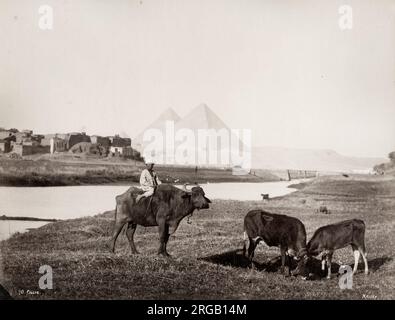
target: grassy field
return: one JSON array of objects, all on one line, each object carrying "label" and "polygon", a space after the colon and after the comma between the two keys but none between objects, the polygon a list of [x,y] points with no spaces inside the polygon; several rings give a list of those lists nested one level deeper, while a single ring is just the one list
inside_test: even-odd
[{"label": "grassy field", "polygon": [[[168,259],[157,256],[157,228],[138,227],[135,238],[140,255],[131,255],[125,235],[121,234],[117,244],[116,254],[109,253],[107,246],[113,223],[113,212],[109,211],[96,216],[53,223],[24,234],[17,234],[0,244],[3,261],[3,284],[15,299],[243,299],[395,299],[395,263],[394,259],[395,237],[395,179],[361,176],[348,177],[319,177],[310,184],[300,186],[300,190],[286,196],[265,202],[213,201],[211,209],[195,212],[190,225],[184,220],[174,236],[170,238],[168,249],[173,258]],[[298,217],[306,226],[309,238],[319,226],[351,218],[362,218],[367,225],[366,240],[370,273],[367,277],[361,272],[354,276],[352,290],[340,290],[336,274],[339,263],[353,264],[352,250],[348,247],[334,252],[333,279],[327,280],[320,275],[306,281],[299,277],[288,278],[280,274],[278,260],[269,264],[268,260],[279,256],[279,248],[269,248],[263,244],[258,246],[255,257],[257,269],[253,270],[246,268],[246,262],[241,255],[243,227],[243,218],[249,210],[258,207],[274,212]],[[53,290],[38,290],[39,267],[46,264],[53,267]],[[327,215],[316,212],[320,205],[326,205],[331,213]],[[38,294],[26,294],[26,290],[38,291]],[[362,272],[363,262],[359,267]]]},{"label": "grassy field", "polygon": [[[143,163],[132,160],[112,159],[99,159],[92,157],[79,157],[71,155],[67,159],[63,158],[49,160],[48,157],[44,158],[11,160],[4,157],[0,158],[0,186],[56,186],[79,185],[124,184],[128,184],[139,181],[141,170],[145,167]],[[163,167],[157,166],[156,170],[161,180],[168,183],[183,183],[230,182],[250,182],[277,181],[281,179],[276,175],[267,170],[260,170],[258,175],[243,175],[241,176],[233,175],[231,170],[213,169],[200,168],[196,174],[194,168],[190,167]]]},{"label": "grassy field", "polygon": [[104,184],[122,182],[126,183],[137,182],[140,170],[138,166],[136,166],[134,161],[113,162],[99,161],[92,159],[71,159],[67,161],[40,159],[35,160],[29,159],[13,160],[4,158],[0,158],[0,185],[7,186],[57,186],[74,185],[97,184]]}]

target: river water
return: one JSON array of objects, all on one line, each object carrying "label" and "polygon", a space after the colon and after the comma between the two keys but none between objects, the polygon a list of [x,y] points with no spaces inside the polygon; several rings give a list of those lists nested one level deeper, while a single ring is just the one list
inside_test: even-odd
[{"label": "river water", "polygon": [[49,222],[39,221],[28,221],[8,220],[2,220],[4,221],[0,221],[0,241],[3,240],[7,239],[8,237],[14,233],[18,232],[22,233],[27,231],[30,229],[32,229],[40,227],[48,223]]},{"label": "river water", "polygon": [[[115,208],[115,196],[120,194],[127,190],[129,186],[118,186],[107,185],[103,186],[77,186],[55,187],[0,187],[0,215],[44,218],[57,219],[69,219],[87,216],[91,216]],[[255,183],[219,183],[201,184],[208,198],[213,199],[252,200],[260,200],[262,193],[268,194],[272,197],[281,196],[296,190],[288,187],[288,185],[300,182],[301,180],[288,181]],[[6,238],[15,232],[22,232],[30,228],[36,228],[47,222],[23,221],[10,220],[6,221],[0,221],[0,241]]]}]

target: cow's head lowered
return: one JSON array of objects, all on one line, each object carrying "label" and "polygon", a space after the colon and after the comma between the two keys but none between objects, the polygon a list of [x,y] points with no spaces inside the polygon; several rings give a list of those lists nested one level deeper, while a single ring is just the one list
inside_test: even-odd
[{"label": "cow's head lowered", "polygon": [[206,196],[205,198],[205,194],[203,190],[200,186],[194,186],[190,191],[186,191],[184,195],[183,194],[183,198],[190,198],[191,203],[195,209],[205,209],[209,208],[209,203],[211,203],[211,202]]},{"label": "cow's head lowered", "polygon": [[307,278],[308,274],[308,269],[309,257],[307,253],[306,249],[302,249],[294,258],[297,262],[297,267],[290,273],[294,276],[300,275],[305,279]]}]

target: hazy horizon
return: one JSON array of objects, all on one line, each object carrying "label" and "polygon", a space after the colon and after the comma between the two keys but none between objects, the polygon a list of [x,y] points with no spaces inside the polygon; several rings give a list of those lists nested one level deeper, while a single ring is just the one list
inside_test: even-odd
[{"label": "hazy horizon", "polygon": [[24,129],[31,129],[38,133],[85,131],[89,134],[111,135],[119,133],[133,139],[170,106],[182,118],[200,103],[205,103],[231,128],[252,130],[253,146],[269,146],[302,149],[330,149],[347,156],[386,157],[395,147],[395,2],[390,0],[367,1],[346,1],[353,8],[353,29],[341,30],[338,26],[340,1],[252,1],[226,0],[184,1],[122,0],[115,2],[84,0],[77,2],[62,0],[45,1],[54,9],[53,30],[40,30],[38,26],[40,1],[2,0],[0,4],[0,36],[2,43],[0,54],[0,127]]}]

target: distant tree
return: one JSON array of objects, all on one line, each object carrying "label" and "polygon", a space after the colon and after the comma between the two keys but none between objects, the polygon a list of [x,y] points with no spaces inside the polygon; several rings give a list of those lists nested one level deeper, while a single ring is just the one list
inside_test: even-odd
[{"label": "distant tree", "polygon": [[388,154],[388,156],[391,161],[395,161],[395,151],[391,152]]}]

